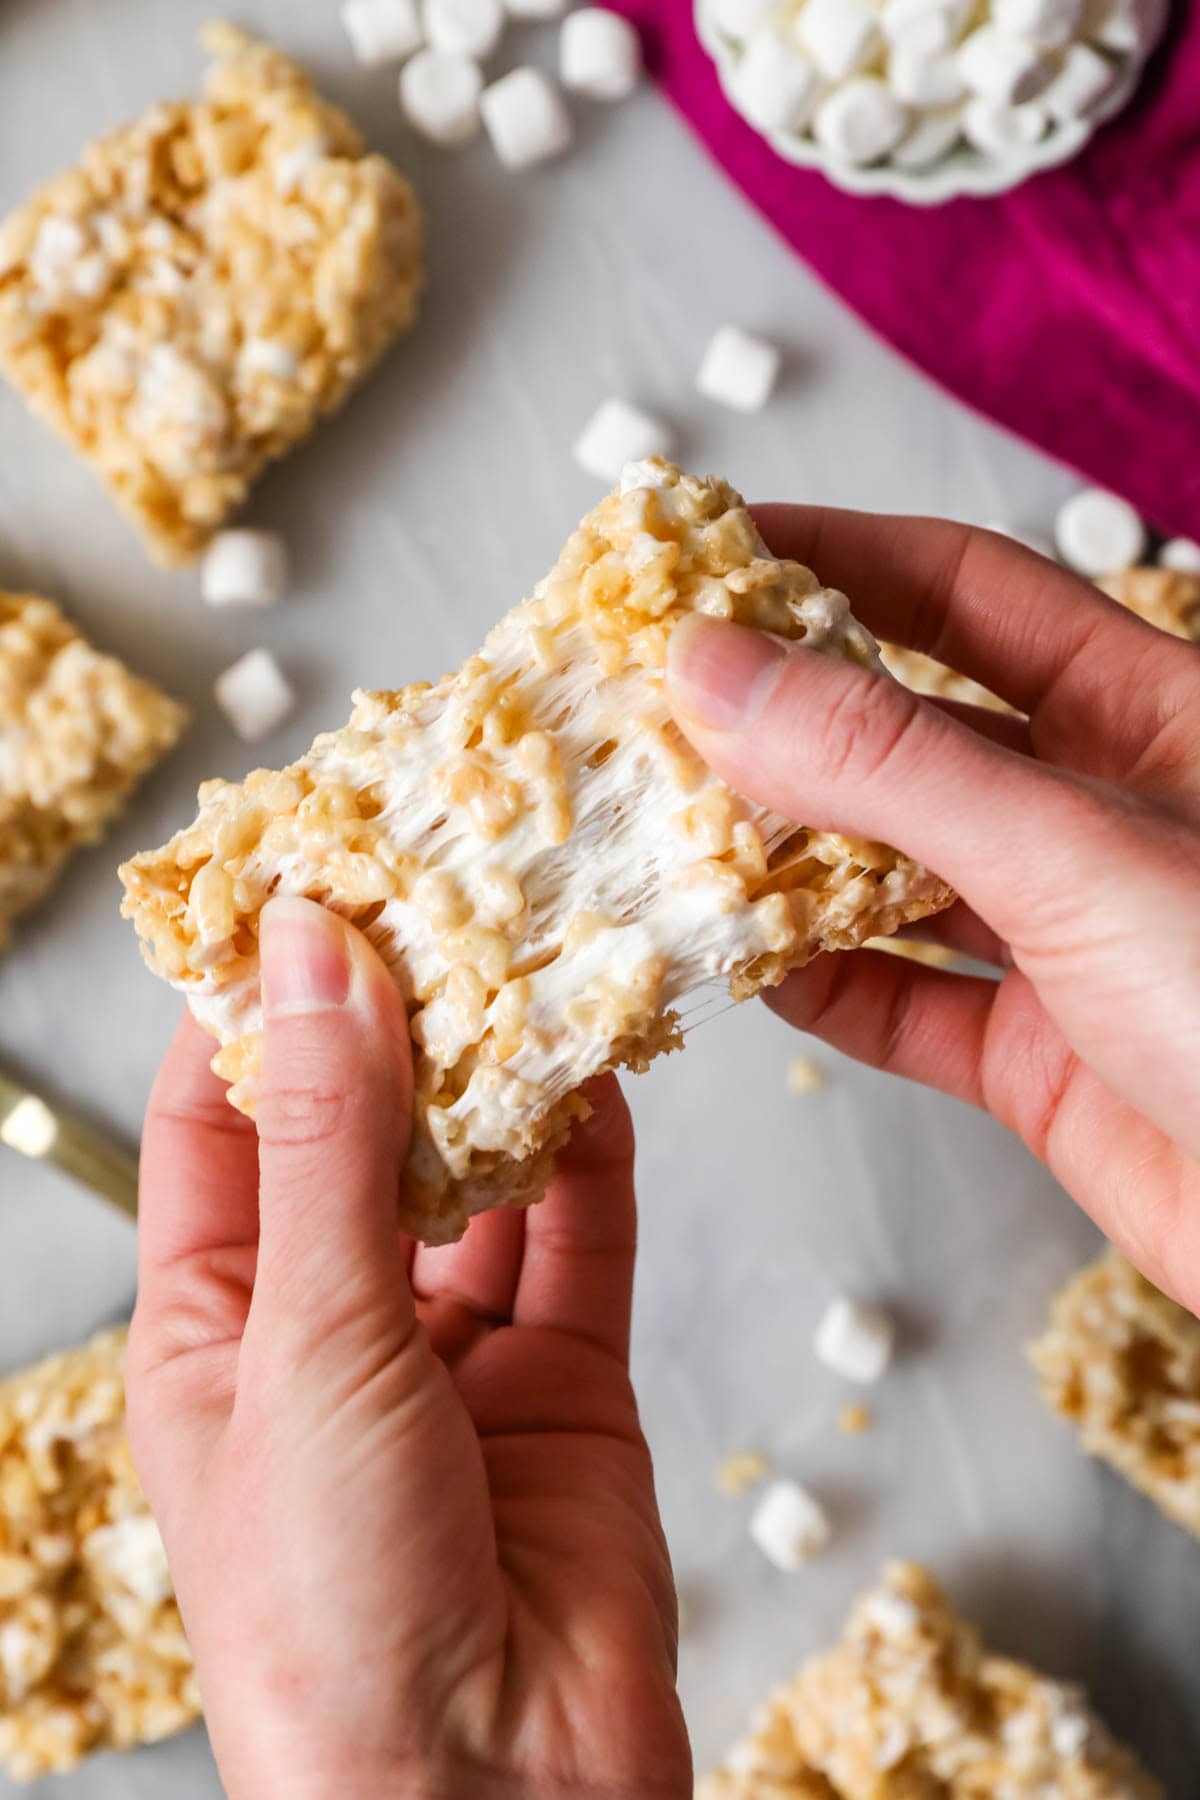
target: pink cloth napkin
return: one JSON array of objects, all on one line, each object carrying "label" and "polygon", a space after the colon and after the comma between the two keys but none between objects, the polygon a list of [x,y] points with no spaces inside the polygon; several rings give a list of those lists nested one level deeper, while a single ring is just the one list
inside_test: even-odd
[{"label": "pink cloth napkin", "polygon": [[711,154],[790,244],[871,326],[953,393],[1074,467],[1088,479],[1123,494],[1164,531],[1200,539],[1200,0],[1184,0],[1132,106],[1096,136],[1076,161],[997,198],[959,200],[931,210],[843,195],[816,173],[788,165],[732,110],[694,31],[691,0],[608,0],[642,28],[652,73]]}]

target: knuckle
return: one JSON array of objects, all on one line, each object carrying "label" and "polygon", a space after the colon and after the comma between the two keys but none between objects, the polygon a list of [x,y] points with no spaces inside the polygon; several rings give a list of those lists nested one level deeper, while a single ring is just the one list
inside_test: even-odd
[{"label": "knuckle", "polygon": [[309,1085],[278,1084],[265,1091],[260,1099],[258,1123],[260,1142],[269,1149],[312,1149],[338,1142],[354,1130],[359,1110],[356,1097],[343,1087],[328,1083],[317,1082]]},{"label": "knuckle", "polygon": [[820,726],[817,752],[829,778],[836,782],[873,780],[893,769],[906,755],[924,716],[919,698],[897,685],[876,677],[857,673],[833,699]]}]

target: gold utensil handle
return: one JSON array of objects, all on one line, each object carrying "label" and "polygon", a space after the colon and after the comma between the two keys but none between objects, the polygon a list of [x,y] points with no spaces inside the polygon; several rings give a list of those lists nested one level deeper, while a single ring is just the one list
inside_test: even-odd
[{"label": "gold utensil handle", "polygon": [[0,1142],[28,1157],[53,1164],[132,1219],[137,1217],[137,1161],[90,1126],[66,1113],[43,1098],[0,1074]]}]

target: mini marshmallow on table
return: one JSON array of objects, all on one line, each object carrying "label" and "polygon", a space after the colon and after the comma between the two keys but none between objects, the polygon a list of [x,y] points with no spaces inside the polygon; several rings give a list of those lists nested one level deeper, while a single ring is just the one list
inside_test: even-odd
[{"label": "mini marshmallow on table", "polygon": [[627,464],[641,462],[654,457],[669,457],[674,449],[673,434],[664,422],[614,396],[603,402],[589,421],[573,447],[574,458],[583,469],[597,479],[610,484],[619,481]]},{"label": "mini marshmallow on table", "polygon": [[429,141],[444,148],[458,148],[471,141],[478,133],[481,121],[480,104],[483,88],[483,77],[477,64],[469,58],[426,49],[415,54],[401,72],[399,88],[400,104],[405,117],[414,130]]},{"label": "mini marshmallow on table", "polygon": [[500,43],[506,21],[502,0],[424,0],[425,34],[432,50],[482,61],[491,56]]},{"label": "mini marshmallow on table", "polygon": [[840,1296],[829,1305],[818,1327],[814,1341],[814,1351],[820,1361],[845,1379],[870,1386],[881,1379],[891,1362],[894,1345],[894,1327],[888,1315],[878,1308]]},{"label": "mini marshmallow on table", "polygon": [[641,41],[635,27],[623,17],[602,7],[585,7],[569,14],[562,27],[559,50],[561,80],[565,88],[596,100],[615,101],[626,97],[637,87],[642,71]]},{"label": "mini marshmallow on table", "polygon": [[218,704],[239,736],[246,742],[255,743],[266,737],[279,726],[295,707],[295,694],[274,657],[267,649],[259,647],[248,652],[218,676],[214,684],[214,694]]},{"label": "mini marshmallow on table", "polygon": [[1146,547],[1146,531],[1139,514],[1123,499],[1106,491],[1092,488],[1082,490],[1066,502],[1057,515],[1055,533],[1058,550],[1064,561],[1080,573],[1094,579],[1113,575],[1140,562]]},{"label": "mini marshmallow on table", "polygon": [[402,60],[417,50],[422,44],[423,34],[416,0],[346,0],[341,9],[342,22],[358,61],[367,66],[378,66]]},{"label": "mini marshmallow on table", "polygon": [[515,170],[528,169],[560,155],[570,147],[573,135],[570,117],[556,85],[539,69],[528,65],[513,70],[485,89],[479,102],[484,124],[497,157],[505,167]]},{"label": "mini marshmallow on table", "polygon": [[285,542],[277,533],[247,528],[230,528],[217,533],[207,548],[201,566],[201,587],[204,600],[211,606],[259,606],[273,604],[284,594],[287,576],[287,556]]},{"label": "mini marshmallow on table", "polygon": [[733,324],[721,326],[710,341],[696,378],[696,387],[704,396],[737,411],[752,413],[761,410],[770,398],[778,376],[781,360],[780,352],[774,345]]},{"label": "mini marshmallow on table", "polygon": [[809,125],[825,86],[815,66],[773,29],[754,33],[732,77],[732,93],[739,110],[758,130],[768,133],[799,132]]},{"label": "mini marshmallow on table", "polygon": [[816,1554],[827,1546],[832,1536],[831,1522],[825,1511],[814,1497],[793,1480],[778,1480],[767,1488],[751,1516],[748,1532],[761,1551],[777,1568],[790,1573],[797,1572]]}]

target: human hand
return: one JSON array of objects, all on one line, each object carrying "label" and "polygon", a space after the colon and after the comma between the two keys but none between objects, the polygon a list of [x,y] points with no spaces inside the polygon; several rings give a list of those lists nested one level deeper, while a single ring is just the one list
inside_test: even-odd
[{"label": "human hand", "polygon": [[999,983],[917,965],[871,951],[820,957],[777,989],[770,1002],[786,1019],[869,1064],[915,1079],[987,1109],[1021,1136],[1136,1265],[1165,1290],[1200,1313],[1200,651],[1137,620],[1084,582],[1003,537],[947,523],[775,505],[755,514],[774,552],[801,560],[853,597],[857,616],[880,637],[928,653],[1006,698],[1025,718],[921,698],[871,672],[696,616],[670,638],[669,692],[681,726],[715,771],[752,799],[804,824],[892,842],[945,877],[963,898],[954,909],[919,930],[1007,970]]},{"label": "human hand", "polygon": [[629,1115],[611,1077],[590,1092],[596,1110],[567,1146],[547,1199],[528,1214],[504,1210],[477,1219],[460,1245],[432,1251],[401,1238],[394,1219],[410,1126],[411,1071],[405,1005],[365,938],[308,901],[273,901],[262,916],[266,1054],[257,1128],[232,1110],[207,1066],[212,1044],[185,1019],[153,1091],[142,1149],[140,1286],[128,1357],[129,1421],[135,1460],[164,1538],[197,1668],[214,1750],[230,1800],[434,1800],[649,1800],[691,1796],[690,1757],[675,1689],[676,1601],[627,1362],[636,1220]]}]

